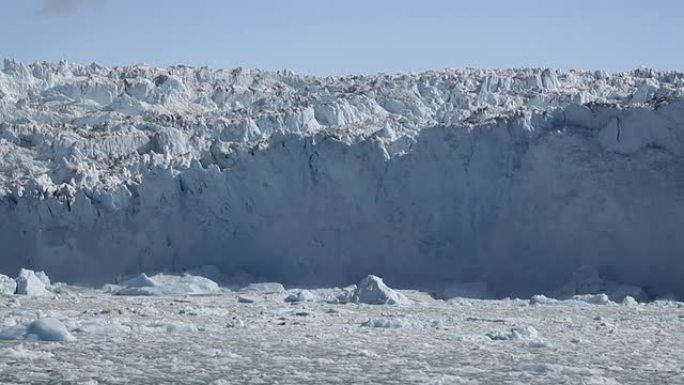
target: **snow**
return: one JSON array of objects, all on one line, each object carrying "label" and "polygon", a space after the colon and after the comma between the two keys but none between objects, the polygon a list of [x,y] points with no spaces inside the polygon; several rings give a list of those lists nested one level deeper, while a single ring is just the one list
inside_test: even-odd
[{"label": "snow", "polygon": [[[642,300],[669,296],[684,298],[683,238],[678,233],[684,226],[681,175],[684,165],[684,74],[643,69],[614,74],[539,68],[490,70],[472,69],[390,74],[319,77],[239,68],[231,70],[179,67],[81,65],[67,62],[27,64],[7,59],[0,73],[0,257],[0,272],[11,276],[23,266],[45,271],[53,280],[97,286],[136,272],[192,272],[204,266],[215,266],[214,282],[243,272],[292,287],[334,287],[353,282],[372,272],[401,287],[426,288],[440,292],[446,282],[482,282],[490,299],[544,293],[558,298],[603,292],[616,302],[626,295]],[[562,294],[552,292],[585,265],[598,272],[598,291],[575,285]]]},{"label": "snow", "polygon": [[47,289],[46,282],[49,284],[49,280],[44,273],[40,276],[35,273],[34,271],[22,268],[19,273],[16,279],[16,293],[24,295],[37,296],[48,295],[49,293]]}]

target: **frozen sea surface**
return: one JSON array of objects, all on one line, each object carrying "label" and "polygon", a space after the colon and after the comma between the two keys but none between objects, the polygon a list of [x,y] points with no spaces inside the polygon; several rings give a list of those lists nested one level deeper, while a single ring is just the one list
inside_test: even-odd
[{"label": "frozen sea surface", "polygon": [[[61,294],[31,297],[5,297],[0,300],[0,330],[47,318],[63,323],[75,339],[61,342],[45,342],[23,339],[0,341],[0,384],[354,384],[684,384],[684,303],[661,301],[644,304],[592,304],[576,300],[530,305],[528,300],[478,300],[457,298],[446,301],[435,300],[421,292],[402,291],[411,300],[410,305],[329,304],[320,300],[292,303],[284,301],[290,293],[249,293],[254,303],[238,303],[239,292],[224,292],[208,295],[140,297],[115,296],[98,290],[63,288]],[[325,298],[330,291],[310,290],[315,298]]]}]

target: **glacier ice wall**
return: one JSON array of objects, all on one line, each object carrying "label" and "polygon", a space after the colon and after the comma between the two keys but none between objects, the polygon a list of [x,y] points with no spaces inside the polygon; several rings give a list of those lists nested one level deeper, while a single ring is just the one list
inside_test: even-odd
[{"label": "glacier ice wall", "polygon": [[485,71],[471,69],[409,74],[333,77],[323,78],[239,69],[229,71],[179,66],[170,68],[85,66],[63,62],[24,64],[7,59],[0,75],[0,271],[14,274],[21,266],[46,270],[54,279],[96,284],[136,271],[180,270],[212,264],[229,274],[242,271],[295,284],[328,285],[350,282],[368,273],[380,274],[398,286],[418,286],[447,281],[486,281],[497,295],[521,295],[553,289],[584,264],[596,267],[605,278],[646,287],[652,294],[684,297],[684,141],[684,74],[640,70],[618,74],[540,69]]}]

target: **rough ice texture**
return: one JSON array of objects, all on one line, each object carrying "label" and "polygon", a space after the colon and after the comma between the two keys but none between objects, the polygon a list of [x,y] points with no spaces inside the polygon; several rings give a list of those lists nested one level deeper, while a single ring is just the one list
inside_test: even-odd
[{"label": "rough ice texture", "polygon": [[78,65],[64,62],[26,65],[7,59],[0,74],[0,272],[11,274],[24,266],[44,270],[56,280],[98,284],[120,275],[144,271],[181,271],[212,264],[229,276],[242,271],[287,283],[323,285],[353,282],[373,271],[398,287],[417,286],[440,281],[485,282],[493,295],[527,295],[552,290],[582,266],[593,266],[604,280],[645,287],[649,294],[684,296],[684,236],[684,75],[642,69],[620,74],[539,69],[485,71],[473,69],[407,74],[331,77],[298,76],[292,73],[176,67]]}]

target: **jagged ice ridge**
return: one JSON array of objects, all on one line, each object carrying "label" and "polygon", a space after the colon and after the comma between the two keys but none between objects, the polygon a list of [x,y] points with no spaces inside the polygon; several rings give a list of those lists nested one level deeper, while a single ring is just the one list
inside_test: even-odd
[{"label": "jagged ice ridge", "polygon": [[98,284],[122,275],[145,271],[179,271],[213,264],[228,274],[241,271],[291,283],[318,285],[347,283],[373,272],[397,286],[423,286],[446,281],[485,281],[495,295],[527,295],[551,290],[581,266],[593,266],[606,279],[645,287],[653,295],[684,296],[684,236],[684,74],[643,69],[617,74],[543,69],[434,71],[416,74],[320,77],[242,69],[218,70],[180,66],[158,68],[142,65],[123,67],[61,63],[25,64],[6,59],[0,80],[0,271],[12,275],[22,266],[46,271],[53,279]]}]

